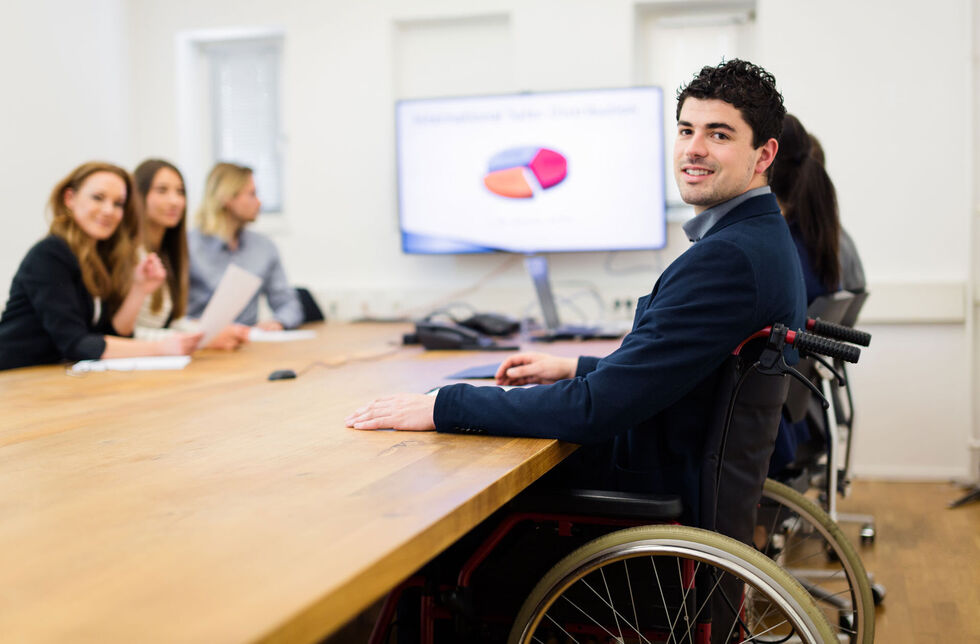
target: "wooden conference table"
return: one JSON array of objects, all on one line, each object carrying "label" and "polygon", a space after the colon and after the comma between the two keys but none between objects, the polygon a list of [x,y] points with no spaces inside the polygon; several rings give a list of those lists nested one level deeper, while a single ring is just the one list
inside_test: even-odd
[{"label": "wooden conference table", "polygon": [[[337,629],[574,450],[574,446],[556,441],[346,429],[342,419],[360,404],[385,392],[422,391],[450,381],[444,377],[465,367],[499,361],[505,353],[431,352],[397,345],[408,324],[316,325],[317,339],[286,343],[253,343],[236,352],[201,351],[183,371],[90,373],[71,377],[61,365],[0,372],[0,642],[312,642]],[[564,344],[547,347],[553,354],[608,353],[616,343]],[[276,368],[306,369],[296,380],[268,381],[266,376]]]}]

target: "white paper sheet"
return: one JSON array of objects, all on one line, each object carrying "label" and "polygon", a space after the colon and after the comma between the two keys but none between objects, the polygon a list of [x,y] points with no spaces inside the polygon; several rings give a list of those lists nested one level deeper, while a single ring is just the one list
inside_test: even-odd
[{"label": "white paper sheet", "polygon": [[81,373],[99,371],[132,371],[155,370],[179,370],[184,368],[191,360],[190,356],[163,356],[124,358],[98,360],[85,360],[75,363],[70,370],[74,373]]},{"label": "white paper sheet", "polygon": [[284,342],[314,339],[316,335],[315,331],[311,330],[293,330],[271,331],[253,327],[249,333],[249,341],[254,342]]},{"label": "white paper sheet", "polygon": [[226,270],[200,318],[200,328],[204,334],[197,348],[204,347],[224,328],[232,322],[245,307],[261,286],[261,278],[231,263]]}]

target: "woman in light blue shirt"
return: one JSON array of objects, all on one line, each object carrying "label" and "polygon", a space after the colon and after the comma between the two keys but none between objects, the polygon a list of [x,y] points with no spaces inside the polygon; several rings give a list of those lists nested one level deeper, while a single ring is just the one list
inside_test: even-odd
[{"label": "woman in light blue shirt", "polygon": [[[236,319],[238,323],[270,330],[299,327],[303,320],[302,308],[294,288],[289,284],[274,243],[264,235],[247,229],[247,225],[257,219],[262,204],[257,197],[252,170],[244,166],[228,163],[217,163],[209,175],[202,204],[196,217],[197,229],[189,234],[190,261],[188,315],[195,317],[200,316],[228,266],[234,264],[262,279],[261,288]],[[258,298],[260,294],[265,296],[275,319],[258,322]]]}]

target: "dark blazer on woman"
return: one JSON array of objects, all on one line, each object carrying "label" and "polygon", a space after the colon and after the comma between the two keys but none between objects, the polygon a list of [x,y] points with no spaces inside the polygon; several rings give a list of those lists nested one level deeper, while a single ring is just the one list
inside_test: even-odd
[{"label": "dark blazer on woman", "polygon": [[766,194],[752,197],[735,207],[665,270],[649,294],[638,301],[633,328],[617,351],[602,359],[580,357],[576,377],[550,385],[508,390],[462,385],[443,387],[438,393],[434,414],[437,431],[554,438],[584,444],[553,476],[563,485],[680,494],[686,508],[697,508],[702,444],[714,401],[709,381],[733,349],[748,335],[777,321],[795,329],[803,326],[805,312],[804,289],[796,250],[774,196]]},{"label": "dark blazer on woman", "polygon": [[51,234],[33,246],[21,263],[13,279],[7,304],[0,319],[0,370],[25,366],[99,358],[105,350],[104,334],[115,334],[107,311],[103,307],[97,319],[94,299],[85,287],[77,258],[63,239]]}]

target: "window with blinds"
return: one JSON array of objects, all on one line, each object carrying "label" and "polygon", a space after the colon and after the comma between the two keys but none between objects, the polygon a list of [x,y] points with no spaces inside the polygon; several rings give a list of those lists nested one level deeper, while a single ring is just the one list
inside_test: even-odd
[{"label": "window with blinds", "polygon": [[262,204],[262,212],[282,212],[283,206],[280,110],[280,64],[282,44],[281,37],[210,42],[203,46],[209,72],[212,146],[214,161],[227,161],[245,165],[253,169],[257,192]]}]

